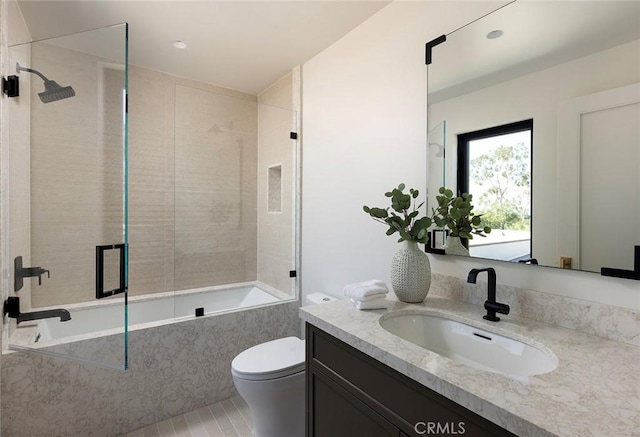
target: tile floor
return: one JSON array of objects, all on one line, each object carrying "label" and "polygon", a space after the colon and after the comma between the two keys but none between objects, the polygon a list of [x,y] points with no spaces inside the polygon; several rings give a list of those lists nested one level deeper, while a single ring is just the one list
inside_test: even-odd
[{"label": "tile floor", "polygon": [[121,436],[123,437],[253,437],[253,424],[248,405],[239,395],[203,408],[168,419],[159,423],[153,424]]}]

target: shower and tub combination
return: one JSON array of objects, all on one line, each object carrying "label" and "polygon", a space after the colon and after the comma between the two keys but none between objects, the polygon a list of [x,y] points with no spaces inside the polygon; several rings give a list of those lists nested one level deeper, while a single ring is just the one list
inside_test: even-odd
[{"label": "shower and tub combination", "polygon": [[[2,143],[2,206],[3,271],[2,287],[5,304],[2,394],[17,401],[2,404],[3,432],[11,436],[22,405],[41,415],[31,426],[33,434],[53,419],[43,392],[63,392],[54,375],[70,364],[58,358],[110,369],[129,369],[125,378],[117,371],[98,378],[106,393],[99,405],[121,405],[116,387],[125,392],[145,383],[126,398],[141,411],[122,411],[118,421],[87,399],[61,399],[55,404],[78,420],[58,425],[72,432],[110,429],[113,435],[235,394],[230,370],[231,358],[250,346],[300,332],[297,316],[298,144],[296,136],[299,69],[285,76],[277,87],[255,96],[141,67],[128,55],[126,24],[11,47],[8,53],[9,72],[18,77],[5,79],[5,114],[2,131],[8,133]],[[30,375],[45,385],[36,394],[22,389],[19,369],[44,359],[51,375]],[[183,387],[197,377],[199,382],[188,392],[158,394],[150,400],[143,393],[150,387]],[[167,382],[151,372],[151,363],[182,369]],[[170,342],[154,352],[150,343]],[[291,104],[282,108],[283,89]],[[70,379],[87,376],[80,371]],[[189,336],[192,340],[169,340]],[[213,381],[210,376],[223,370]]]}]

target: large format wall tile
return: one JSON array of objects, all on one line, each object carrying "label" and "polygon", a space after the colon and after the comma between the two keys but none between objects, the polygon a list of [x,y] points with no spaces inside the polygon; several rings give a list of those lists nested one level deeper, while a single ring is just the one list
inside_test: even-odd
[{"label": "large format wall tile", "polygon": [[44,105],[37,96],[42,84],[32,80],[31,111],[31,199],[31,264],[51,270],[51,279],[43,279],[42,286],[32,288],[32,305],[36,307],[57,305],[85,301],[95,298],[95,245],[119,243],[123,241],[122,229],[123,213],[122,167],[122,105],[113,104],[122,96],[123,71],[110,69],[100,58],[75,52],[44,43],[32,44],[31,67],[45,72],[49,76],[72,85],[77,93],[75,97]]},{"label": "large format wall tile", "polygon": [[244,282],[256,279],[256,196],[255,173],[257,150],[256,136],[257,126],[256,102],[185,86],[176,86],[175,194],[175,289],[188,289],[235,282]]}]

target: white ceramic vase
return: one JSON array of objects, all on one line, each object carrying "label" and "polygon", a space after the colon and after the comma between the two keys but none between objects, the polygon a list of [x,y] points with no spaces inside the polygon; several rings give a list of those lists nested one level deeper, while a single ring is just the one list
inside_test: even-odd
[{"label": "white ceramic vase", "polygon": [[469,250],[462,244],[460,237],[448,236],[446,242],[445,247],[444,245],[445,254],[449,255],[470,256]]},{"label": "white ceramic vase", "polygon": [[431,278],[431,268],[429,258],[418,246],[416,242],[404,241],[393,257],[391,265],[391,282],[394,292],[399,300],[408,303],[418,303],[423,301],[426,297],[430,288]]}]

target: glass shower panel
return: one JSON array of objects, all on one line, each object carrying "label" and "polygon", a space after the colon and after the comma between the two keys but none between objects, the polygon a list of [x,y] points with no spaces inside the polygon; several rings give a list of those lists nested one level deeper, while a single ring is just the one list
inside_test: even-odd
[{"label": "glass shower panel", "polygon": [[257,282],[283,298],[296,297],[295,282],[290,273],[295,271],[297,183],[298,171],[296,113],[288,109],[261,103],[258,106],[258,150],[257,183],[258,192],[257,219],[258,227]]},{"label": "glass shower panel", "polygon": [[[428,181],[427,188],[446,186],[446,161],[445,157],[446,151],[446,121],[443,121],[428,132],[428,175],[427,173]],[[427,209],[430,215],[432,208],[436,208],[438,204],[436,197],[439,193],[431,189],[428,192]],[[434,248],[441,249],[445,242],[446,236],[444,232],[435,232],[436,241],[432,242]]]},{"label": "glass shower panel", "polygon": [[5,294],[11,314],[5,314],[4,327],[9,330],[8,349],[35,352],[120,369],[127,366],[127,290],[128,278],[127,257],[127,25],[123,24],[81,33],[9,47],[9,72],[19,84],[18,95],[8,97],[4,128],[9,132],[3,147],[3,175],[8,166],[8,208],[4,213],[6,246],[3,253],[4,267],[10,273]]},{"label": "glass shower panel", "polygon": [[295,269],[295,227],[297,160],[297,142],[291,136],[295,129],[295,114],[292,110],[261,104],[256,97],[234,92],[223,93],[203,84],[198,87],[175,85],[175,213],[174,218],[175,242],[174,251],[175,317],[194,317],[198,308],[202,308],[205,315],[213,312],[272,302],[295,296],[295,280],[291,271]]}]

